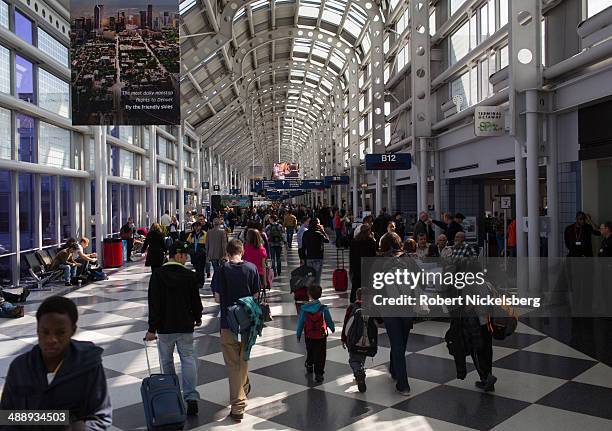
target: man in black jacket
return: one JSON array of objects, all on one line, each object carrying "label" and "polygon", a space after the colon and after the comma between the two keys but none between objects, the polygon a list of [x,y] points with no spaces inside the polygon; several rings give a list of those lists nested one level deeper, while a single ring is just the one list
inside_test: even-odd
[{"label": "man in black jacket", "polygon": [[[72,430],[82,429],[100,431],[110,428],[112,421],[112,410],[101,356],[103,349],[90,342],[73,340],[78,318],[77,306],[70,299],[58,296],[52,296],[43,301],[36,313],[38,342],[31,350],[15,358],[9,367],[0,403],[0,410],[69,410],[68,421]],[[32,429],[20,426],[5,426],[2,430],[13,430]]]},{"label": "man in black jacket", "polygon": [[463,232],[463,228],[462,224],[465,217],[462,213],[457,213],[453,218],[453,215],[449,213],[444,213],[443,217],[443,221],[431,220],[431,222],[437,226],[442,229],[444,235],[447,237],[448,243],[451,247],[454,243],[455,235],[459,232]]},{"label": "man in black jacket", "polygon": [[175,345],[178,351],[181,363],[183,396],[187,404],[187,415],[194,415],[198,414],[198,403],[199,395],[196,389],[197,377],[196,360],[193,339],[194,326],[201,326],[201,318],[203,308],[199,294],[199,287],[195,273],[184,266],[189,256],[189,248],[185,243],[178,241],[171,246],[169,254],[170,260],[160,268],[152,273],[149,285],[148,297],[149,313],[149,329],[145,336],[146,341],[152,341],[158,338],[158,346],[161,366],[163,374],[176,374],[174,367],[173,354]]},{"label": "man in black jacket", "polygon": [[324,243],[329,243],[329,239],[325,231],[318,218],[311,218],[309,225],[308,230],[304,232],[302,239],[302,246],[304,253],[306,265],[316,270],[316,279],[315,284],[320,285],[320,281],[322,269],[324,253]]}]

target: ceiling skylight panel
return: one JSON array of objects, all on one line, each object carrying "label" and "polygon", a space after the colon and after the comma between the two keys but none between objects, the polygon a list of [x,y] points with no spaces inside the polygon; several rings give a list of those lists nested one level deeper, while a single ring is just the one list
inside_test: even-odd
[{"label": "ceiling skylight panel", "polygon": [[196,0],[186,0],[180,3],[179,4],[179,12],[180,14],[184,14],[196,4]]},{"label": "ceiling skylight panel", "polygon": [[251,4],[251,9],[254,10],[261,9],[261,8],[269,6],[269,0],[259,0],[252,3]]},{"label": "ceiling skylight panel", "polygon": [[321,4],[319,0],[301,0],[298,14],[300,16],[312,18],[318,18]]}]

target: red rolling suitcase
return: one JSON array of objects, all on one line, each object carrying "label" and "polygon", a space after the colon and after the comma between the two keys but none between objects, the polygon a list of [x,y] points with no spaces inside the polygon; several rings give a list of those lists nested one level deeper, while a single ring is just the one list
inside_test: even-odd
[{"label": "red rolling suitcase", "polygon": [[[337,268],[334,270],[332,278],[332,283],[335,290],[339,292],[345,292],[348,287],[348,274],[344,266],[344,249],[337,249]],[[339,256],[341,253],[341,265]]]}]

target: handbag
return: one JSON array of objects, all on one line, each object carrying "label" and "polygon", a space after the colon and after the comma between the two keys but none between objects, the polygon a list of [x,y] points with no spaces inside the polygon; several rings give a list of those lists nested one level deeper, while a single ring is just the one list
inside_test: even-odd
[{"label": "handbag", "polygon": [[259,301],[258,301],[261,309],[262,315],[262,319],[264,322],[268,322],[273,320],[273,318],[271,314],[271,310],[270,306],[267,301],[267,290],[264,286],[263,290],[263,294],[259,296]]}]

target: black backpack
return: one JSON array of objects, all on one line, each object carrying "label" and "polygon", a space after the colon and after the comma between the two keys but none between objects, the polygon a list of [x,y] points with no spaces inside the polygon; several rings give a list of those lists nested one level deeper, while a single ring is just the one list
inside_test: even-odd
[{"label": "black backpack", "polygon": [[297,268],[291,272],[290,286],[290,290],[293,294],[296,290],[305,289],[316,281],[316,272],[313,268],[304,265]]},{"label": "black backpack", "polygon": [[346,326],[347,342],[347,347],[349,352],[355,354],[361,354],[370,357],[374,357],[377,352],[378,330],[373,318],[363,315],[363,309],[359,306],[354,304]]}]

